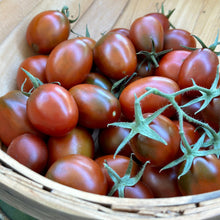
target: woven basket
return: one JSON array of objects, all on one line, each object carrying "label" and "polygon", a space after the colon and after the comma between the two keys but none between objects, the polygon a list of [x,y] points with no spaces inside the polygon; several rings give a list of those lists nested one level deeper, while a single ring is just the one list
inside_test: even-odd
[{"label": "woven basket", "polygon": [[[188,196],[160,199],[136,199],[114,198],[106,196],[102,196],[84,192],[54,182],[36,173],[25,167],[7,155],[4,150],[0,150],[0,199],[22,211],[39,219],[133,219],[184,219],[188,218],[199,219],[205,219],[220,216],[220,191],[192,196]],[[118,1],[110,0],[71,0],[67,1],[31,0],[6,0],[0,0],[0,31],[1,35],[0,42],[0,96],[15,88],[15,77],[18,66],[23,59],[33,54],[31,50],[27,47],[25,40],[25,31],[28,23],[33,16],[39,12],[48,9],[61,9],[63,5],[68,5],[70,9],[71,14],[77,15],[79,2],[81,7],[81,15],[79,20],[74,25],[74,32],[85,34],[85,24],[88,24],[91,36],[96,40],[100,37],[100,33],[107,31],[114,27],[129,27],[130,23],[137,17],[156,10],[156,2],[160,5],[163,1],[166,10],[176,8],[171,21],[176,27],[188,30],[199,36],[209,45],[214,39],[220,24],[219,14],[220,4],[219,0],[205,1],[206,0],[184,1],[168,0],[162,1],[148,0],[122,0]]]}]

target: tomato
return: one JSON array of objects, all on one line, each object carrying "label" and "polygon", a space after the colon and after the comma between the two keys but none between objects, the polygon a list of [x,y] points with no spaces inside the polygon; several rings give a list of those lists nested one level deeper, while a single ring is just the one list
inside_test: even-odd
[{"label": "tomato", "polygon": [[[114,184],[113,180],[111,178],[108,173],[107,169],[103,166],[104,162],[108,162],[107,163],[120,177],[123,177],[125,174],[129,164],[130,158],[122,155],[116,155],[115,159],[113,155],[105,155],[100,157],[99,157],[96,159],[95,160],[99,165],[101,168],[103,173],[106,177],[108,185],[108,192],[109,192]],[[138,173],[139,169],[139,168],[138,164],[134,161],[133,160],[133,164],[130,177],[133,177]]]},{"label": "tomato", "polygon": [[[211,192],[220,189],[220,161],[216,156],[212,155],[209,155],[205,157],[195,157],[193,161],[192,165],[189,171],[178,179],[178,185],[182,195],[193,195],[203,193]],[[184,163],[183,163],[180,169],[180,173],[183,168],[184,164]]]},{"label": "tomato", "polygon": [[[146,186],[143,182],[139,181],[133,186],[126,186],[124,190],[124,198],[140,198],[138,199],[154,198],[154,196],[152,192],[147,185]],[[112,195],[118,197],[119,195],[118,196],[118,191],[117,191]]]},{"label": "tomato", "polygon": [[220,96],[213,98],[212,100],[205,109],[201,111],[202,116],[205,121],[214,129],[218,132],[220,128],[220,113],[219,115],[220,109]]},{"label": "tomato", "polygon": [[48,56],[44,55],[37,55],[26,58],[22,63],[21,63],[17,71],[16,79],[17,87],[20,91],[22,85],[26,78],[26,81],[23,87],[23,91],[27,92],[34,87],[31,81],[27,76],[23,70],[20,68],[23,68],[29,72],[35,77],[36,77],[42,81],[44,83],[46,83],[47,82],[45,74],[45,72]]},{"label": "tomato", "polygon": [[102,37],[98,40],[93,51],[94,53],[94,61],[97,66],[103,74],[104,74],[110,78],[117,80],[124,78],[125,76],[129,76],[132,75],[136,68],[137,61],[136,52],[134,46],[130,40],[130,39],[123,35],[124,34],[120,34],[113,32],[109,32]]},{"label": "tomato", "polygon": [[112,82],[106,77],[102,74],[98,73],[94,73],[92,72],[88,74],[84,82],[84,83],[89,84],[91,84],[99,86],[107,90],[111,91],[112,86]]},{"label": "tomato", "polygon": [[145,17],[140,17],[134,20],[130,27],[130,34],[129,36],[135,47],[137,51],[147,51],[151,52],[152,50],[152,40],[154,43],[156,52],[163,50],[164,34],[163,28],[161,24],[157,19],[152,16],[143,16]]},{"label": "tomato", "polygon": [[[219,61],[217,55],[209,49],[205,48],[203,49],[198,49],[192,52],[191,53],[184,61],[180,69],[178,81],[178,83],[181,89],[192,86],[193,84],[192,79],[194,80],[197,85],[207,88],[210,88],[215,78]],[[200,94],[199,92],[195,92],[193,91],[188,93],[190,96],[194,96]]]},{"label": "tomato", "polygon": [[[145,161],[150,161],[151,166],[160,167],[161,167],[169,163],[176,158],[177,152],[179,151],[180,143],[180,138],[179,131],[175,123],[165,116],[161,115],[160,115],[154,119],[149,126],[155,131],[166,141],[167,145],[164,144],[158,141],[154,140],[139,133],[133,137],[130,141],[131,145],[131,149],[137,158],[137,159],[143,163],[147,162]],[[146,113],[142,116],[147,117],[151,115],[150,113]]]},{"label": "tomato", "polygon": [[62,13],[56,10],[50,10],[39,13],[35,16],[30,22],[27,28],[26,33],[26,39],[29,46],[36,52],[43,54],[47,54],[57,45],[61,42],[68,39],[70,31],[70,24],[68,18]]},{"label": "tomato", "polygon": [[85,43],[92,49],[95,47],[96,41],[93,39],[89,37],[78,37],[76,38],[81,40]]},{"label": "tomato", "polygon": [[12,90],[0,98],[0,139],[7,147],[13,139],[20,135],[25,133],[40,134],[32,125],[29,120],[27,116],[26,108],[26,104],[28,99],[28,97],[24,95],[21,91],[16,90]]},{"label": "tomato", "polygon": [[168,30],[170,26],[169,19],[162,13],[156,12],[152,12],[154,13],[149,13],[144,16],[151,16],[157,19],[161,24],[163,28],[164,32]]},{"label": "tomato", "polygon": [[176,82],[178,82],[178,78],[181,66],[183,62],[188,56],[191,52],[190,51],[182,50],[174,50],[164,55],[159,62],[159,66],[155,71],[155,75],[160,76],[167,77],[175,81]]},{"label": "tomato", "polygon": [[177,50],[188,50],[181,46],[191,47],[192,48],[196,48],[196,41],[192,35],[191,34],[191,33],[185,30],[181,29],[170,29],[166,31],[164,35],[164,50],[170,49]]},{"label": "tomato", "polygon": [[121,34],[129,38],[129,33],[130,33],[129,29],[125,28],[115,28],[109,31],[112,32],[113,32]]},{"label": "tomato", "polygon": [[82,155],[74,154],[76,155],[68,155],[61,158],[54,163],[52,165],[48,170],[45,176],[50,179],[54,181],[58,182],[64,185],[80,190],[88,192],[102,195],[106,195],[107,191],[107,187],[108,187],[106,179],[100,167],[95,161],[88,157]]},{"label": "tomato", "polygon": [[78,126],[77,126],[67,134],[65,136],[59,137],[49,137],[48,142],[48,147],[49,155],[48,162],[49,166],[57,160],[62,157],[71,154],[78,154],[86,156],[92,158],[94,157],[94,143],[93,139],[91,135],[85,128]]},{"label": "tomato", "polygon": [[156,198],[163,198],[181,196],[181,194],[178,187],[177,180],[178,172],[176,167],[160,171],[160,168],[154,167],[153,167],[149,165],[145,168],[141,181],[144,183],[149,187],[153,194]]},{"label": "tomato", "polygon": [[[159,90],[168,94],[170,94],[179,91],[179,87],[177,83],[169,78],[156,76],[149,76],[135,81],[126,86],[124,90],[122,92],[119,98],[119,101],[121,105],[122,112],[127,119],[132,120],[134,119],[134,104],[135,98],[134,93],[138,97],[139,97],[146,92],[146,87],[150,87],[155,88]],[[144,113],[150,112],[151,113],[168,104],[168,100],[162,97],[152,94],[150,94],[141,100],[142,113],[143,112]],[[165,115],[169,117],[175,114],[175,110],[172,108],[168,108],[162,113]],[[180,103],[181,97],[182,96],[177,96],[176,99],[177,103]]]},{"label": "tomato", "polygon": [[56,81],[60,82],[62,86],[68,89],[75,85],[83,82],[90,71],[93,63],[93,58],[92,49],[81,39],[76,38],[64,41],[54,48],[52,52],[50,53],[46,67],[46,77],[48,82],[52,82]]},{"label": "tomato", "polygon": [[7,152],[10,156],[22,164],[34,171],[38,173],[42,173],[45,169],[47,164],[48,156],[48,151],[46,143],[39,137],[35,135],[26,133],[21,135],[20,135],[13,139],[8,147]]},{"label": "tomato", "polygon": [[118,120],[121,114],[120,104],[117,98],[110,92],[98,86],[90,84],[78,84],[70,89],[69,91],[74,98],[77,104],[79,111],[79,124],[85,127],[90,128],[102,128],[107,127],[108,124],[114,122]]},{"label": "tomato", "polygon": [[[123,140],[129,133],[129,130],[125,128],[110,126],[106,128],[100,130],[98,138],[99,148],[102,154],[103,155],[114,154],[117,148]],[[129,157],[132,152],[130,147],[130,143],[128,142],[119,153],[121,155],[123,155]]]},{"label": "tomato", "polygon": [[56,84],[44,84],[35,89],[28,99],[27,102],[27,114],[28,118],[35,128],[44,133],[48,135],[55,136],[61,136],[66,134],[74,128],[78,122],[78,108],[74,99],[68,91],[64,88]]}]

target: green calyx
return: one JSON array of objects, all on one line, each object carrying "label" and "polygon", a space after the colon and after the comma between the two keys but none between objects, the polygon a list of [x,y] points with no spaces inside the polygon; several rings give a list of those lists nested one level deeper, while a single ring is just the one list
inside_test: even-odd
[{"label": "green calyx", "polygon": [[39,79],[36,77],[35,77],[29,72],[23,68],[21,68],[25,73],[31,81],[33,85],[33,87],[29,92],[25,92],[24,89],[23,90],[25,84],[27,80],[27,79],[26,77],[23,83],[22,82],[21,90],[24,95],[29,96],[30,96],[30,95],[34,89],[35,89],[41,85],[43,85],[43,82]]},{"label": "green calyx", "polygon": [[[157,9],[158,13],[160,13],[167,17],[168,20],[174,12],[175,10],[175,8],[171,10],[168,11],[168,14],[165,14],[164,3],[162,3],[161,6],[161,13],[159,8],[158,10],[158,3],[157,5]],[[170,26],[174,29],[175,29],[175,26],[170,22],[169,21]]]},{"label": "green calyx", "polygon": [[[153,130],[149,126],[153,119],[160,115],[167,107],[171,105],[176,111],[178,115],[179,125],[179,132],[181,139],[180,147],[182,151],[183,155],[179,158],[173,161],[165,166],[161,170],[167,169],[175,166],[185,161],[185,166],[178,178],[187,173],[191,167],[194,157],[205,156],[212,154],[215,154],[218,158],[220,155],[220,132],[217,132],[207,124],[192,117],[187,114],[183,109],[185,107],[201,101],[203,102],[202,106],[197,112],[203,110],[211,102],[213,98],[220,96],[220,90],[217,86],[219,79],[219,65],[216,72],[216,77],[210,89],[204,88],[197,85],[193,80],[193,86],[183,89],[171,94],[167,94],[158,90],[154,88],[146,88],[146,92],[141,96],[137,98],[135,94],[135,120],[132,122],[118,122],[110,124],[111,125],[130,129],[130,133],[121,143],[116,150],[115,155],[117,155],[120,151],[126,144],[129,141],[137,134],[141,134],[147,137],[160,142],[166,144],[162,138]],[[158,95],[168,100],[170,104],[158,110],[151,115],[147,118],[143,117],[141,108],[140,101],[149,94],[153,94]],[[199,139],[194,145],[190,145],[185,135],[183,127],[183,120],[196,124],[203,133]],[[175,99],[175,97],[184,93],[192,90],[201,92],[201,96],[192,100],[188,103],[182,106],[179,106]],[[208,141],[204,138],[207,136],[208,137]]]},{"label": "green calyx", "polygon": [[120,197],[124,198],[124,193],[125,187],[132,186],[133,186],[138,183],[138,182],[142,176],[146,166],[149,162],[150,161],[145,162],[141,169],[135,177],[131,177],[131,173],[133,165],[133,157],[132,159],[133,154],[131,154],[129,163],[125,175],[122,177],[119,176],[107,163],[107,162],[104,163],[104,167],[106,168],[109,175],[112,180],[113,180],[114,184],[108,195],[111,196],[117,191],[118,191],[119,198]]},{"label": "green calyx", "polygon": [[[21,66],[22,71],[24,71],[27,76],[30,80],[32,82],[33,86],[30,90],[31,91],[25,92],[24,90],[24,86],[27,80],[27,78],[25,78],[25,79],[21,86],[21,92],[25,95],[29,97],[34,90],[35,89],[44,84],[39,78],[35,77],[29,72],[23,68]],[[52,82],[52,84],[56,84],[61,85],[60,82]]]},{"label": "green calyx", "polygon": [[143,98],[149,94],[148,92],[139,97],[138,99],[136,95],[135,96],[135,103],[134,107],[135,111],[135,120],[132,122],[117,122],[109,124],[108,126],[115,126],[130,129],[130,133],[126,137],[120,144],[115,152],[114,157],[118,154],[129,141],[137,134],[141,134],[152,139],[160,142],[166,145],[167,145],[166,141],[155,131],[150,127],[151,122],[171,105],[167,105],[153,113],[153,114],[146,118],[144,118],[142,112],[140,104],[140,102]]},{"label": "green calyx", "polygon": [[79,9],[78,14],[76,18],[74,19],[69,19],[69,17],[70,15],[68,6],[63,6],[62,10],[61,11],[68,19],[70,23],[74,23],[79,19],[80,15],[80,3],[78,7],[79,7]]},{"label": "green calyx", "polygon": [[[192,35],[200,44],[203,49],[206,48],[212,51],[218,56],[220,55],[220,51],[215,51],[218,45],[220,45],[220,41],[218,40],[219,38],[219,32],[218,30],[214,43],[209,46],[206,45],[198,36],[194,35]],[[194,48],[183,46],[182,47],[187,49],[191,51],[197,50],[199,48]]]},{"label": "green calyx", "polygon": [[169,52],[173,50],[171,49],[169,49],[158,52],[156,52],[154,40],[153,42],[153,39],[151,39],[152,45],[152,49],[149,53],[149,51],[141,51],[137,52],[137,55],[142,55],[146,58],[141,63],[140,65],[142,65],[145,61],[150,62],[154,63],[153,64],[156,68],[159,67],[158,60],[158,58],[162,56],[163,55],[164,55]]},{"label": "green calyx", "polygon": [[112,85],[111,92],[116,98],[119,98],[120,95],[123,90],[134,77],[138,75],[137,74],[135,71],[131,76],[126,76],[123,78],[113,83],[115,84]]}]

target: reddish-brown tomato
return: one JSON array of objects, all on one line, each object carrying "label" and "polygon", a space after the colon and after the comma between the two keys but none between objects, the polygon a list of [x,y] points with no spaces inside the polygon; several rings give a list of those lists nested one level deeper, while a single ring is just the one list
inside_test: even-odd
[{"label": "reddish-brown tomato", "polygon": [[70,31],[70,24],[68,18],[62,13],[56,10],[47,10],[49,11],[45,11],[38,14],[32,19],[27,28],[26,35],[26,39],[28,43],[29,46],[36,52],[42,54],[49,54],[53,48],[61,42],[68,39]]},{"label": "reddish-brown tomato", "polygon": [[42,173],[45,169],[47,164],[48,156],[48,151],[46,143],[40,138],[38,136],[31,134],[26,133],[19,136],[18,136],[14,139],[12,141],[8,147],[7,152],[10,156],[22,164],[29,168],[38,173]]},{"label": "reddish-brown tomato", "polygon": [[20,91],[21,89],[21,87],[25,80],[26,78],[26,81],[23,87],[23,91],[27,92],[31,89],[33,88],[33,84],[29,78],[26,74],[21,68],[23,68],[29,72],[35,77],[36,77],[42,81],[44,83],[46,83],[47,82],[45,74],[46,67],[48,56],[44,55],[36,55],[27,58],[21,63],[17,71],[16,81],[17,83],[17,87]]}]

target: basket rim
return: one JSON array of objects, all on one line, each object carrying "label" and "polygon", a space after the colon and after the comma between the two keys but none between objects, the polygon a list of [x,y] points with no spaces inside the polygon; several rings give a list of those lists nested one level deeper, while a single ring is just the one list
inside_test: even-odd
[{"label": "basket rim", "polygon": [[[95,203],[101,203],[105,205],[115,205],[123,203],[124,204],[128,204],[140,202],[140,199],[132,198],[125,198],[111,197],[104,195],[100,195],[86,192],[66,186],[59,183],[51,180],[42,175],[35,172],[28,168],[9,156],[9,155],[0,149],[0,162],[1,162],[12,170],[16,172],[20,175],[30,180],[34,183],[39,184],[49,191],[60,191],[63,193],[68,192],[68,195],[87,201]],[[181,196],[177,197],[163,198],[157,198],[141,199],[141,203],[140,206],[144,205],[151,206],[171,206],[176,205],[174,206],[189,204],[198,203],[209,200],[215,199],[220,197],[220,190],[196,195]]]}]

